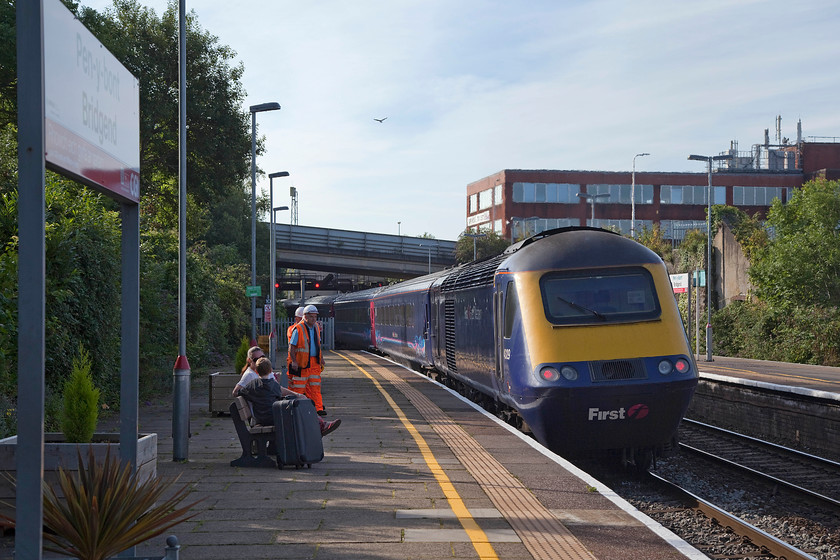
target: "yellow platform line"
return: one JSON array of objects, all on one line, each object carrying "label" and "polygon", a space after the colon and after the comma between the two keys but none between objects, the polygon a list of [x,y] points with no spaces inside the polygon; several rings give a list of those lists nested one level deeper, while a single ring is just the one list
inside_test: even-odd
[{"label": "yellow platform line", "polygon": [[374,363],[373,359],[362,355],[359,361],[371,367],[404,394],[453,452],[518,535],[535,560],[595,560],[595,558],[561,521],[536,499],[533,493],[433,402],[410,383],[388,367]]},{"label": "yellow platform line", "polygon": [[467,534],[473,546],[481,560],[498,560],[498,557],[487,536],[472,516],[452,483],[436,459],[428,444],[390,395],[375,378],[362,367],[341,352],[334,352],[360,371],[370,380],[392,408],[403,425],[413,438],[421,452],[426,463],[445,495],[449,505]]}]

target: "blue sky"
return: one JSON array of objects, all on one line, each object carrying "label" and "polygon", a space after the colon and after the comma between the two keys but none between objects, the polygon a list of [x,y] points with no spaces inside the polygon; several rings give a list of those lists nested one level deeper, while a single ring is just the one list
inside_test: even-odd
[{"label": "blue sky", "polygon": [[[734,139],[743,151],[762,141],[767,127],[774,142],[776,115],[782,115],[782,135],[795,140],[797,120],[802,120],[803,136],[840,136],[840,33],[840,4],[835,0],[784,1],[774,0],[706,0],[692,3],[658,0],[549,1],[507,2],[487,0],[380,0],[291,2],[284,0],[241,0],[234,5],[218,0],[187,0],[187,9],[196,13],[200,26],[232,48],[244,65],[245,106],[271,101],[280,102],[282,111],[257,115],[259,133],[265,136],[267,150],[257,163],[266,173],[287,170],[292,177],[275,181],[275,205],[288,204],[288,185],[299,188],[299,224],[397,234],[418,235],[428,232],[438,238],[455,239],[465,227],[466,184],[504,169],[557,169],[630,171],[634,154],[647,151],[652,155],[636,160],[637,171],[705,171],[703,163],[686,161],[690,153],[710,155],[726,150]],[[167,2],[159,0],[139,0],[160,15]],[[81,2],[100,11],[111,4],[107,0]],[[267,192],[268,178],[257,185]]]}]

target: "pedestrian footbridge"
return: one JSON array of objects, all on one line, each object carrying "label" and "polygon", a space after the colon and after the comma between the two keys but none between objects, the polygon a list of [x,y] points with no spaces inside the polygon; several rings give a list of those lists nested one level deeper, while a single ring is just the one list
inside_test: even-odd
[{"label": "pedestrian footbridge", "polygon": [[321,271],[402,279],[416,277],[455,265],[455,241],[393,235],[285,224],[275,224],[276,266],[280,268]]}]

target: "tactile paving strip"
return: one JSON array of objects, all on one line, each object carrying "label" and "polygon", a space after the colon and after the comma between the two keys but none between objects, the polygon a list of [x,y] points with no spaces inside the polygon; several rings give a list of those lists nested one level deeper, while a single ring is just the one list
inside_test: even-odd
[{"label": "tactile paving strip", "polygon": [[596,560],[580,541],[509,472],[488,452],[424,395],[386,367],[381,366],[361,355],[359,359],[402,392],[429,423],[450,448],[481,487],[518,535],[536,560]]}]

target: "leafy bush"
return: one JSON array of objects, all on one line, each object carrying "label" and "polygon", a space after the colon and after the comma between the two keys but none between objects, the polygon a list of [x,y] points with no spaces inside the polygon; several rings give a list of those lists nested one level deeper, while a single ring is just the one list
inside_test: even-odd
[{"label": "leafy bush", "polygon": [[78,355],[73,361],[71,374],[64,385],[64,406],[61,415],[61,428],[68,443],[89,443],[95,431],[98,418],[99,390],[94,387],[91,372],[92,362],[89,354],[80,343]]},{"label": "leafy bush", "polygon": [[785,308],[775,307],[762,303],[734,302],[713,315],[713,326],[715,333],[715,353],[735,357],[835,366],[840,365],[840,309],[812,306],[792,306]]},{"label": "leafy bush", "polygon": [[237,373],[241,372],[244,368],[247,360],[247,352],[250,347],[250,340],[246,337],[242,337],[240,345],[236,353],[234,361],[235,372]]}]

